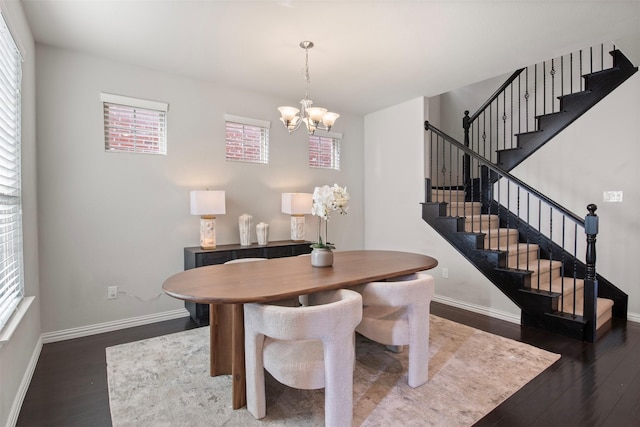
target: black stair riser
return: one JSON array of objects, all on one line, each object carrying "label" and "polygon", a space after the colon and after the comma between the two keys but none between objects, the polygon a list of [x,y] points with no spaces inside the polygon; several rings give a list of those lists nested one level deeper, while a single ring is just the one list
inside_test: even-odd
[{"label": "black stair riser", "polygon": [[575,318],[550,314],[546,314],[542,316],[532,316],[523,311],[521,315],[521,321],[522,325],[534,327],[547,330],[563,336],[573,338],[579,340],[583,340],[585,335],[585,322],[581,316],[576,316]]}]

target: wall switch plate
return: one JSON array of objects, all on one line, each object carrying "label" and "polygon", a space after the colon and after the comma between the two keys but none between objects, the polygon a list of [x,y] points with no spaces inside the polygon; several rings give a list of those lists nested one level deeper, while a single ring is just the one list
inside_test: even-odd
[{"label": "wall switch plate", "polygon": [[447,277],[448,279],[449,275],[448,268],[442,268],[442,277],[446,279]]},{"label": "wall switch plate", "polygon": [[118,291],[117,286],[109,286],[107,290],[107,299],[117,299]]},{"label": "wall switch plate", "polygon": [[623,191],[604,191],[603,194],[603,201],[606,202],[622,202],[623,200]]}]

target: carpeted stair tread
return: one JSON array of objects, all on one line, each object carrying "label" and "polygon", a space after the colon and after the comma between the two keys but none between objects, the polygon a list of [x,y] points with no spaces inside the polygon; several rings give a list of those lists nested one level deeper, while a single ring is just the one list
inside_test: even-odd
[{"label": "carpeted stair tread", "polygon": [[465,199],[465,194],[464,190],[435,189],[432,189],[431,193],[432,197],[432,202],[463,202]]},{"label": "carpeted stair tread", "polygon": [[485,214],[479,215],[465,216],[465,231],[470,232],[482,232],[487,231],[490,229],[498,229],[499,225],[499,216],[492,214],[491,215]]},{"label": "carpeted stair tread", "polygon": [[508,252],[508,266],[516,266],[528,263],[530,264],[534,262],[537,264],[539,247],[536,244],[521,243],[514,245],[510,245],[501,249]]},{"label": "carpeted stair tread", "polygon": [[463,217],[481,215],[482,205],[480,202],[447,202],[447,208],[446,212],[447,216]]},{"label": "carpeted stair tread", "polygon": [[[602,326],[608,321],[612,318],[612,309],[614,304],[613,300],[604,298],[597,297],[596,316],[596,330]],[[577,304],[576,309],[576,315],[583,316],[583,304]]]},{"label": "carpeted stair tread", "polygon": [[519,234],[517,229],[501,228],[494,228],[481,231],[481,233],[485,234],[484,241],[485,242],[484,247],[488,249],[496,250],[505,248],[510,245],[518,243]]}]

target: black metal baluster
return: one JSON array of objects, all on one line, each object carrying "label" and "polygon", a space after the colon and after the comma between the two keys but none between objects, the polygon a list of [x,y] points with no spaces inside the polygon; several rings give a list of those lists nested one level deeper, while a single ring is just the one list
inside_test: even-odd
[{"label": "black metal baluster", "polygon": [[552,289],[552,282],[553,276],[552,274],[553,260],[553,209],[550,205],[549,212],[550,216],[549,221],[549,293]]},{"label": "black metal baluster", "polygon": [[510,144],[510,148],[515,148],[513,147],[514,143],[514,132],[513,111],[514,107],[513,88],[513,82],[510,86]]},{"label": "black metal baluster", "polygon": [[542,234],[541,225],[541,216],[542,212],[541,205],[541,201],[542,200],[538,199],[538,253],[537,262],[538,270],[537,279],[537,285],[536,289],[540,290],[540,280],[541,274],[540,270],[541,264],[541,257],[540,259],[542,243],[541,238]]},{"label": "black metal baluster", "polygon": [[573,93],[573,53],[571,53],[570,56],[570,93]]},{"label": "black metal baluster", "polygon": [[560,96],[564,96],[564,72],[565,74],[564,67],[564,56],[561,56],[560,58],[561,62],[560,67],[561,71],[560,72],[561,79],[560,80],[560,86],[561,92]]},{"label": "black metal baluster", "polygon": [[580,89],[581,91],[584,90],[584,79],[582,78],[583,74],[583,52],[581,49],[579,52],[579,67],[580,85]]},{"label": "black metal baluster", "polygon": [[542,96],[543,108],[542,115],[546,114],[546,86],[546,61],[542,63],[543,70],[542,68],[543,82],[543,87],[542,91],[543,95]]},{"label": "black metal baluster", "polygon": [[525,92],[524,96],[525,100],[525,108],[526,132],[529,132],[529,100],[530,96],[529,87],[528,75],[529,69],[528,67],[525,71]]},{"label": "black metal baluster", "polygon": [[577,298],[576,292],[577,282],[577,258],[578,260],[577,253],[578,230],[578,226],[577,222],[574,226],[574,260],[573,283],[573,317],[576,318]]},{"label": "black metal baluster", "polygon": [[600,46],[601,64],[600,70],[604,70],[604,46],[603,42]]},{"label": "black metal baluster", "polygon": [[566,221],[566,217],[563,213],[562,218],[562,237],[561,242],[562,240],[561,263],[562,261],[561,268],[561,289],[560,302],[561,312],[564,312],[564,300],[565,278],[565,263],[566,259],[565,254],[566,250],[565,245]]},{"label": "black metal baluster", "polygon": [[551,80],[551,96],[550,100],[551,104],[551,113],[555,112],[555,76],[556,72],[555,70],[554,59],[552,59],[551,62],[551,68],[550,72]]},{"label": "black metal baluster", "polygon": [[[530,217],[531,209],[531,193],[527,192],[527,232],[525,237],[527,244],[527,271],[529,268],[529,247],[531,235],[531,221]],[[517,228],[516,226],[516,230],[520,230],[519,223]]]}]

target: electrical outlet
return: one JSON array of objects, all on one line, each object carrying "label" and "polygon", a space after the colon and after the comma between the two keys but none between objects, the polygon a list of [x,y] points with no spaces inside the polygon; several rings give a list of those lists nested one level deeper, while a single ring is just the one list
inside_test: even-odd
[{"label": "electrical outlet", "polygon": [[623,202],[623,191],[604,191],[603,194],[603,201],[606,202]]},{"label": "electrical outlet", "polygon": [[448,268],[442,268],[442,277],[446,279],[450,277],[449,276]]},{"label": "electrical outlet", "polygon": [[109,286],[107,290],[107,299],[117,299],[118,294],[118,290],[117,286]]}]

